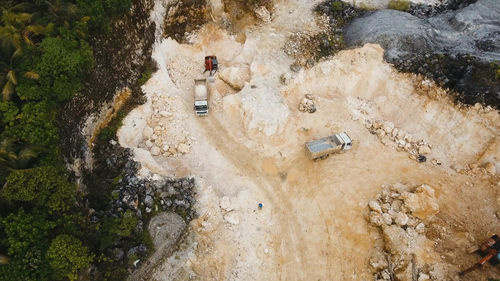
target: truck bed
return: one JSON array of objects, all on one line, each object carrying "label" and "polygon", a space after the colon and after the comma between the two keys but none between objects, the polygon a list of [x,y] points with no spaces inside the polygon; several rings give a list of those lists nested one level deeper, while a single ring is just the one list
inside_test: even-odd
[{"label": "truck bed", "polygon": [[343,149],[349,149],[351,144],[350,138],[344,133],[333,135],[316,140],[310,141],[305,144],[306,149],[311,160],[312,159],[316,159],[342,150]]},{"label": "truck bed", "polygon": [[208,96],[207,86],[206,83],[206,79],[195,79],[195,89],[194,100],[196,101],[203,100],[207,100]]}]

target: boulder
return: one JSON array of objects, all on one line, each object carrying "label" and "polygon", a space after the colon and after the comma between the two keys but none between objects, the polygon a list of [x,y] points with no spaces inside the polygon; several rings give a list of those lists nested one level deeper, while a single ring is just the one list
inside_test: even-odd
[{"label": "boulder", "polygon": [[182,143],[178,145],[177,148],[178,151],[183,154],[186,154],[190,152],[190,148],[187,144],[183,143]]},{"label": "boulder", "polygon": [[220,208],[228,212],[234,210],[233,202],[232,202],[231,198],[225,196],[220,200],[219,204]]},{"label": "boulder", "polygon": [[378,201],[374,200],[370,200],[368,204],[369,208],[374,211],[380,213],[382,212],[382,210],[380,205]]},{"label": "boulder", "polygon": [[238,225],[240,223],[240,219],[239,214],[233,211],[231,212],[230,212],[225,215],[224,216],[224,220],[233,225]]},{"label": "boulder", "polygon": [[400,226],[404,226],[407,225],[409,219],[406,213],[401,212],[397,214],[395,219],[395,223]]},{"label": "boulder", "polygon": [[416,225],[415,230],[418,234],[423,234],[425,231],[425,225],[422,223],[420,223]]},{"label": "boulder", "polygon": [[154,143],[149,140],[147,140],[145,141],[145,145],[148,149],[149,148],[153,147]]},{"label": "boulder", "polygon": [[148,207],[151,208],[153,206],[154,202],[154,200],[152,196],[148,195],[147,195],[144,200],[144,204]]},{"label": "boulder", "polygon": [[151,127],[147,126],[143,129],[143,137],[147,139],[148,138],[149,138],[153,135],[154,131]]},{"label": "boulder", "polygon": [[410,242],[409,236],[406,231],[402,228],[398,226],[394,225],[384,226],[382,229],[383,233],[383,237],[385,244],[385,250],[394,255],[404,255],[409,246]]},{"label": "boulder", "polygon": [[271,15],[270,13],[265,6],[261,6],[257,8],[254,11],[258,19],[259,18],[262,22],[266,23],[266,24],[271,22]]},{"label": "boulder", "polygon": [[490,162],[489,162],[484,165],[484,168],[488,174],[493,175],[495,175],[497,171],[496,172],[496,168],[494,164]]},{"label": "boulder", "polygon": [[370,223],[374,225],[375,226],[381,226],[385,223],[383,218],[381,214],[377,212],[372,212],[374,211],[370,212],[369,219]]},{"label": "boulder", "polygon": [[160,148],[156,146],[153,146],[150,151],[151,153],[151,155],[156,156],[158,156],[161,152]]},{"label": "boulder", "polygon": [[391,122],[387,121],[382,124],[382,128],[387,134],[391,134],[394,128],[394,124]]},{"label": "boulder", "polygon": [[435,196],[435,192],[433,188],[427,185],[420,185],[414,193],[406,192],[402,194],[402,198],[404,202],[404,205],[412,214],[420,219],[424,220],[436,214],[439,210],[439,206],[437,202],[437,198]]},{"label": "boulder", "polygon": [[374,252],[373,252],[370,258],[369,262],[371,267],[376,271],[380,271],[385,269],[389,266],[388,265],[387,259],[382,251],[378,251],[378,250]]},{"label": "boulder", "polygon": [[377,120],[373,121],[372,124],[373,129],[376,129],[374,130],[381,128],[382,126],[382,125],[381,121]]},{"label": "boulder", "polygon": [[391,215],[387,213],[383,213],[382,216],[382,218],[385,224],[390,225],[392,224],[393,220],[392,221],[392,217]]},{"label": "boulder", "polygon": [[420,146],[418,150],[418,153],[422,155],[426,155],[431,153],[431,150],[429,146],[427,145],[422,145],[424,146]]},{"label": "boulder", "polygon": [[424,273],[420,273],[418,277],[418,281],[431,281],[430,276]]},{"label": "boulder", "polygon": [[220,72],[219,76],[222,80],[232,87],[237,90],[241,90],[250,79],[250,70],[248,66],[234,66],[232,67],[225,68]]}]

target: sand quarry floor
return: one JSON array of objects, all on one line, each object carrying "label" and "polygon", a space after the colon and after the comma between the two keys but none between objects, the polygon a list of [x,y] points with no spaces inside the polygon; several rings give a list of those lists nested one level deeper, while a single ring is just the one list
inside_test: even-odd
[{"label": "sand quarry floor", "polygon": [[[486,173],[480,166],[491,161],[500,172],[500,116],[498,111],[481,107],[458,107],[449,100],[446,91],[417,76],[399,73],[383,60],[383,49],[376,44],[344,51],[307,69],[294,72],[289,67],[294,61],[282,51],[286,40],[295,31],[318,33],[319,29],[309,11],[314,3],[307,1],[286,1],[287,5],[277,5],[271,23],[260,23],[239,34],[231,34],[214,24],[207,24],[190,37],[190,44],[181,44],[167,37],[156,44],[153,56],[160,68],[143,87],[149,101],[128,115],[119,133],[120,145],[134,149],[136,160],[141,161],[143,176],[193,176],[196,180],[199,218],[191,222],[190,233],[177,253],[164,259],[149,278],[153,280],[374,280],[369,264],[370,254],[382,238],[378,230],[367,223],[368,201],[379,193],[382,185],[403,182],[411,185],[428,184],[436,190],[440,210],[429,228],[431,242],[425,263],[446,263],[445,280],[458,280],[456,272],[473,264],[480,256],[466,253],[466,248],[500,231],[500,222],[495,214],[500,208],[499,176]],[[365,127],[366,120],[385,120],[433,146],[426,164],[410,159],[408,153],[384,144]],[[194,79],[203,77],[203,57],[210,54],[218,55],[221,71],[210,85],[210,111],[207,117],[197,117],[193,110]],[[353,149],[315,163],[306,157],[304,142],[344,131],[353,138]],[[500,270],[488,264],[483,270],[472,273],[461,280],[484,280],[488,277],[500,277]],[[298,107],[305,94],[313,95],[317,111],[313,113],[299,112]],[[289,80],[282,83],[279,76],[288,72]],[[152,146],[160,148],[151,155]],[[442,165],[431,164],[434,158]],[[233,88],[222,80],[233,82]],[[258,203],[265,206],[259,210]]]}]

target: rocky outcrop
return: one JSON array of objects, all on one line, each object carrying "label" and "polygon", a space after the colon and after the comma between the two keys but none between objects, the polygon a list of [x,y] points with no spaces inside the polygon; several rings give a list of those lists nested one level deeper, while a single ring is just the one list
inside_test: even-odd
[{"label": "rocky outcrop", "polygon": [[492,64],[500,60],[500,2],[493,0],[480,0],[475,3],[456,11],[450,11],[433,16],[420,18],[409,13],[392,10],[382,10],[370,13],[353,21],[344,31],[346,44],[351,47],[367,43],[378,43],[386,50],[385,55],[386,60],[392,63],[401,71],[418,73],[433,79],[445,87],[451,88],[460,93],[457,100],[469,104],[474,104],[478,102],[494,106],[500,106],[500,81],[498,77],[498,65]]},{"label": "rocky outcrop", "polygon": [[368,202],[369,213],[367,219],[372,225],[378,227],[382,233],[383,247],[375,249],[369,262],[374,274],[375,280],[398,280],[402,281],[421,280],[439,280],[438,275],[430,269],[430,265],[425,263],[420,256],[424,252],[428,261],[433,250],[429,247],[430,243],[425,234],[426,230],[426,224],[440,211],[434,189],[424,184],[414,188],[398,183],[388,187],[384,186],[382,192],[374,199]]},{"label": "rocky outcrop", "polygon": [[[380,43],[386,51],[386,57],[390,60],[406,54],[419,53],[442,52],[452,54],[466,53],[486,61],[500,60],[500,47],[497,43],[500,39],[500,3],[495,0],[479,0],[478,2],[455,12],[449,12],[425,19],[418,18],[408,13],[392,10],[382,10],[374,12],[367,16],[356,19],[345,31],[346,42],[351,46],[357,42],[363,43]],[[478,42],[491,41],[490,47],[486,50],[479,47]]]},{"label": "rocky outcrop", "polygon": [[[391,146],[400,151],[406,151],[409,155],[410,158],[419,162],[425,162],[432,154],[432,146],[422,139],[419,139],[402,129],[396,128],[392,122],[389,121],[365,119],[365,127],[373,134],[377,136],[382,144],[389,146]],[[436,165],[441,164],[437,159],[432,159],[432,163]]]}]

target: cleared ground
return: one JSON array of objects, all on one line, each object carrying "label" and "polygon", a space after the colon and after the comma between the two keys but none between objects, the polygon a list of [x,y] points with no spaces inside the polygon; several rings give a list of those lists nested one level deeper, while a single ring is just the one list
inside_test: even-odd
[{"label": "cleared ground", "polygon": [[[398,73],[382,59],[383,51],[378,45],[367,45],[359,49],[345,51],[311,68],[294,72],[288,67],[294,62],[281,51],[287,37],[296,31],[316,33],[319,29],[308,12],[314,3],[288,1],[275,9],[272,23],[251,27],[244,34],[229,35],[215,25],[208,24],[193,36],[189,45],[165,39],[155,47],[154,56],[161,68],[144,87],[150,102],[132,111],[119,133],[121,145],[135,149],[137,159],[142,163],[144,176],[194,176],[198,184],[198,211],[201,217],[192,223],[191,239],[176,255],[165,260],[152,276],[153,280],[317,280],[373,280],[368,260],[375,246],[382,244],[379,232],[366,223],[367,203],[379,193],[382,185],[403,182],[415,185],[425,183],[435,188],[438,194],[440,212],[430,224],[427,235],[434,242],[421,264],[443,264],[446,279],[457,279],[456,272],[474,263],[479,257],[465,253],[467,247],[500,231],[499,221],[495,214],[499,208],[499,177],[480,170],[458,173],[469,164],[481,165],[491,161],[500,171],[499,118],[498,111],[479,108],[457,108],[446,97],[443,90],[415,76]],[[365,120],[385,120],[433,146],[428,162],[420,163],[409,158],[408,153],[384,144],[365,127]],[[203,56],[216,54],[221,64],[221,72],[211,86],[210,112],[207,117],[196,117],[192,109],[194,78],[202,78]],[[345,130],[354,140],[353,150],[316,162],[306,159],[304,142]],[[157,142],[175,149],[153,157],[143,135],[145,126],[152,128]],[[317,110],[314,114],[300,112],[297,107],[305,94],[313,94]],[[472,274],[463,280],[478,280],[500,276],[500,270],[490,267]],[[284,72],[291,76],[284,85],[279,81]],[[443,165],[432,165],[431,159],[439,161]],[[256,207],[261,201],[265,205],[261,211]]]}]

